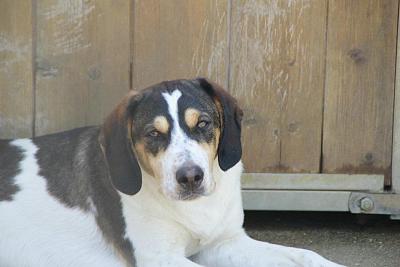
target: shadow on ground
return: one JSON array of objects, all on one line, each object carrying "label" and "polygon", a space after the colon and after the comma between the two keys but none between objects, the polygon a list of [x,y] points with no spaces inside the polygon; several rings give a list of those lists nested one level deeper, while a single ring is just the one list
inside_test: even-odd
[{"label": "shadow on ground", "polygon": [[250,236],[256,239],[284,245],[304,248],[313,250],[329,259],[343,264],[350,267],[400,267],[400,221],[392,221],[386,216],[364,215],[356,215],[344,213],[308,212],[261,212],[247,211],[245,217],[245,227]]}]

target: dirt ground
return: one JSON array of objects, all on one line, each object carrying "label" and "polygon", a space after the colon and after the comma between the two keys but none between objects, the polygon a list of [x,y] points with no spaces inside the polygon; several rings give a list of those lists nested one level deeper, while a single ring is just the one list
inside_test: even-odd
[{"label": "dirt ground", "polygon": [[331,260],[345,265],[351,267],[400,267],[400,221],[392,221],[386,216],[356,215],[344,213],[311,212],[252,212],[246,211],[245,227],[249,235],[256,239],[284,245],[305,248],[313,250]]}]

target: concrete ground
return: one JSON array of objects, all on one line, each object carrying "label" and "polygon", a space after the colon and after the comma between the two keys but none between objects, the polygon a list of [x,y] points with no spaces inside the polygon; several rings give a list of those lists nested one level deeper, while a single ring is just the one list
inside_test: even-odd
[{"label": "concrete ground", "polygon": [[345,265],[351,267],[400,267],[400,221],[390,221],[387,216],[356,215],[344,213],[331,213],[325,212],[321,213],[293,212],[251,212],[247,211],[245,218],[245,227],[250,236],[256,239],[284,245],[304,248],[313,250],[331,260]]}]

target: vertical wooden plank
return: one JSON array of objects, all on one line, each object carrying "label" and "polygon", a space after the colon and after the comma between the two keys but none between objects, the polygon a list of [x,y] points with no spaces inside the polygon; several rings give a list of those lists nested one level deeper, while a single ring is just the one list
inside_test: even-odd
[{"label": "vertical wooden plank", "polygon": [[32,133],[33,89],[32,48],[32,6],[31,1],[2,0],[0,3],[0,138],[31,137]]},{"label": "vertical wooden plank", "polygon": [[227,0],[193,0],[189,1],[183,0],[135,0],[134,5],[133,52],[133,87],[138,89],[163,80],[201,76],[207,76],[225,86],[227,81],[226,68],[228,52],[227,36]]},{"label": "vertical wooden plank", "polygon": [[130,2],[125,0],[110,1],[78,0],[65,1],[61,0],[38,0],[37,9],[38,39],[37,48],[37,81],[36,86],[37,98],[36,130],[39,135],[87,125],[100,123],[120,99],[129,89],[129,18]]},{"label": "vertical wooden plank", "polygon": [[318,172],[320,159],[323,92],[325,57],[325,38],[327,7],[327,1],[313,1],[303,0],[289,1],[271,0],[267,1],[255,0],[234,0],[232,4],[232,27],[230,89],[233,94],[237,96],[244,109],[245,114],[244,121],[243,141],[245,150],[244,159],[246,171],[251,172]]},{"label": "vertical wooden plank", "polygon": [[329,173],[341,172],[348,173],[383,173],[387,174],[385,182],[388,186],[390,182],[391,150],[392,146],[392,121],[394,89],[398,0],[341,0],[339,1],[330,1],[329,8],[325,106],[323,140],[323,171]]},{"label": "vertical wooden plank", "polygon": [[393,138],[392,161],[392,190],[398,194],[400,193],[400,52],[400,21],[399,17],[400,13],[400,8],[399,6],[398,18],[397,16],[398,21],[397,42],[397,51],[396,66],[395,89],[394,117],[393,122],[394,122],[393,131]]}]

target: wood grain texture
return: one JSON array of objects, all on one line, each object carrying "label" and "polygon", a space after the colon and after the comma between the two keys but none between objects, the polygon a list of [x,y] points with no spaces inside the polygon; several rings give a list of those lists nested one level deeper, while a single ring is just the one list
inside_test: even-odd
[{"label": "wood grain texture", "polygon": [[133,43],[132,47],[133,61],[133,88],[140,89],[151,84],[166,80],[204,76],[209,77],[224,86],[228,85],[226,72],[228,52],[227,10],[228,6],[227,0],[171,0],[167,1],[161,0],[135,0],[134,7],[132,37]]},{"label": "wood grain texture", "polygon": [[31,1],[2,0],[0,3],[0,138],[31,137],[32,133],[33,95],[32,47],[32,10]]},{"label": "wood grain texture", "polygon": [[[399,54],[400,48],[400,20],[398,20],[397,41],[396,75],[395,82],[395,97],[394,110],[394,114],[393,123],[394,121],[393,130],[393,134],[392,163],[393,161],[392,167],[391,188],[395,193],[400,194],[400,70],[400,52]],[[399,15],[400,13],[400,6],[399,8]]]},{"label": "wood grain texture", "polygon": [[384,175],[380,174],[332,174],[310,173],[243,173],[241,180],[242,189],[273,190],[318,190],[341,191],[357,191],[380,192],[384,192]]},{"label": "wood grain texture", "polygon": [[[329,9],[325,105],[323,139],[323,171],[329,173],[390,173],[391,159],[393,106],[396,50],[396,38],[398,1],[392,0],[372,0],[342,1],[330,1]],[[391,179],[388,174],[385,181],[388,185]]]},{"label": "wood grain texture", "polygon": [[327,7],[327,1],[288,1],[272,0],[268,1],[252,0],[248,1],[234,0],[232,4],[232,20],[230,90],[239,100],[244,109],[245,114],[243,125],[244,163],[247,172],[318,172],[320,159],[324,73],[325,59],[325,38]]},{"label": "wood grain texture", "polygon": [[44,0],[37,3],[37,26],[38,32],[37,55],[37,79],[36,87],[37,97],[36,130],[38,135],[69,129],[81,126],[101,123],[103,119],[129,89],[129,18],[130,2],[123,0],[114,1],[74,0],[70,1],[54,0]]}]

